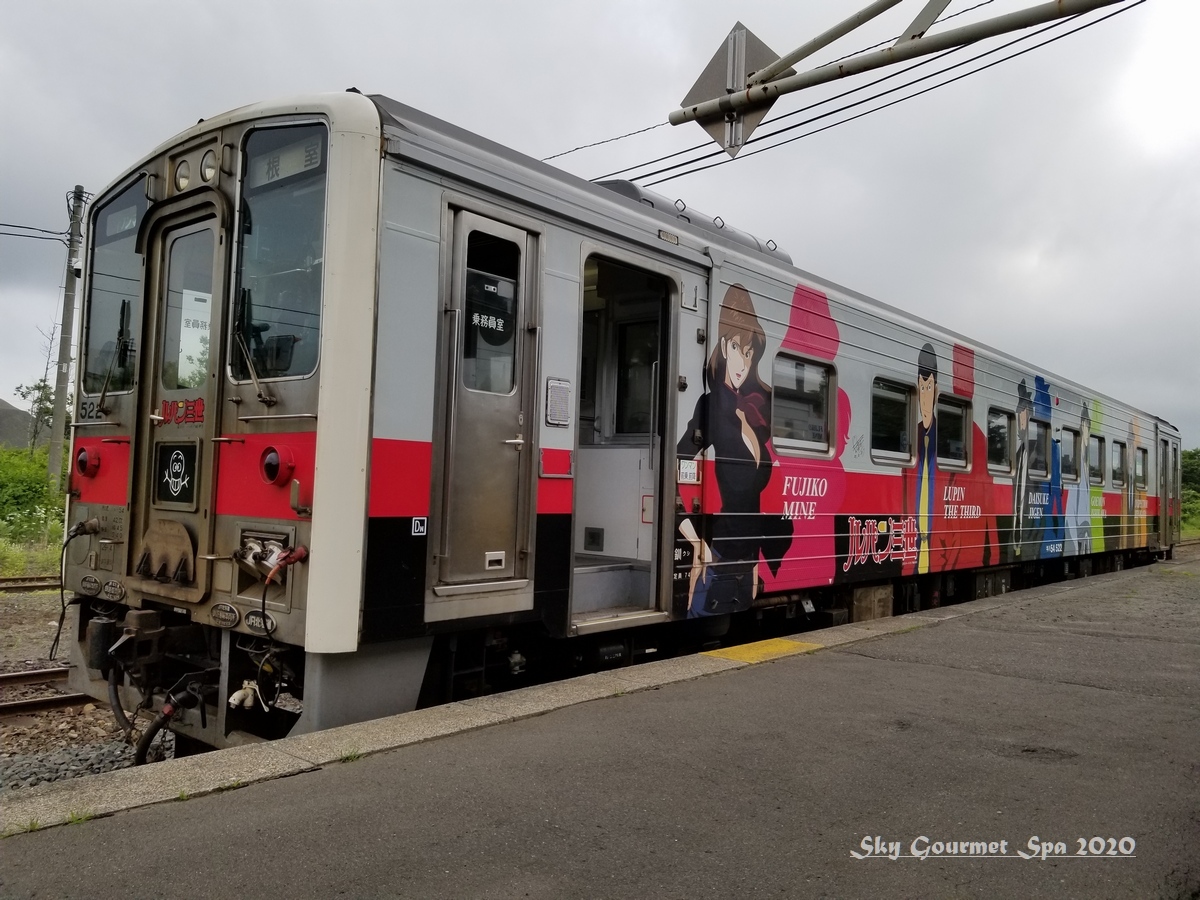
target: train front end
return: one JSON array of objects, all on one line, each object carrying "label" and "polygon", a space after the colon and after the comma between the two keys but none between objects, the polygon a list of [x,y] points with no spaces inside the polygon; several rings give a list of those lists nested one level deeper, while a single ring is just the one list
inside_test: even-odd
[{"label": "train front end", "polygon": [[370,392],[379,188],[380,122],[374,105],[356,92],[252,107],[202,122],[154,152],[96,200],[90,212],[63,583],[77,603],[76,639],[72,644],[72,687],[111,702],[121,727],[148,747],[153,733],[165,727],[177,733],[177,751],[287,735],[303,722],[306,657],[310,653],[346,654],[357,649],[370,429]]}]

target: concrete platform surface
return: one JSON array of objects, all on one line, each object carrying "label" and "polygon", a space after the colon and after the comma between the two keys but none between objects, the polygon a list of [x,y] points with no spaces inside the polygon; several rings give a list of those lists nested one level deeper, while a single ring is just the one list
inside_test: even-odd
[{"label": "concrete platform surface", "polygon": [[16,792],[0,800],[0,896],[7,897],[372,897],[619,897],[848,896],[1200,897],[1200,552],[1190,547],[1176,561],[872,623],[830,629],[483,698],[310,735]]}]

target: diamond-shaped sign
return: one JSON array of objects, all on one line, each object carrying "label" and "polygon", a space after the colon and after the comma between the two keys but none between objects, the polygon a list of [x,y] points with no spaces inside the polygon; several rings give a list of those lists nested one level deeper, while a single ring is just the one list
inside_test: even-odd
[{"label": "diamond-shaped sign", "polygon": [[[735,25],[680,105],[684,108],[745,89],[747,76],[776,61],[780,57],[751,32],[739,21]],[[763,106],[751,110],[739,111],[701,121],[701,126],[734,158],[773,105],[773,99]],[[780,78],[796,74],[791,68],[775,77]]]}]

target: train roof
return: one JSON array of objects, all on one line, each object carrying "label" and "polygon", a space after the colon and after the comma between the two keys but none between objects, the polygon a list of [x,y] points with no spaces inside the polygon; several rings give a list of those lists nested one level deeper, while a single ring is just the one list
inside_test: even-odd
[{"label": "train roof", "polygon": [[[771,241],[761,239],[749,233],[730,226],[721,219],[690,208],[680,200],[673,200],[624,180],[608,180],[582,183],[597,185],[656,211],[672,220],[672,226],[689,225],[718,238],[762,254],[790,266],[793,258]],[[567,175],[561,170],[382,95],[370,95],[370,99],[377,105],[383,118],[385,132],[391,127],[413,132],[423,132],[449,138],[517,166],[540,173],[544,177],[560,182]]]},{"label": "train roof", "polygon": [[[492,157],[503,169],[511,193],[522,195],[520,182],[544,196],[561,198],[574,194],[576,206],[585,202],[591,219],[615,205],[640,209],[639,216],[652,218],[681,233],[689,233],[703,245],[713,243],[727,250],[758,255],[770,264],[771,269],[786,268],[789,274],[833,293],[835,302],[846,303],[913,332],[915,338],[933,337],[970,346],[979,354],[1018,369],[1045,376],[1057,386],[1087,397],[1105,400],[1172,427],[1166,420],[1036,365],[919,316],[796,267],[789,254],[775,246],[713,218],[627,181],[589,182],[553,166],[382,95],[368,95],[381,112],[384,135],[399,142],[391,152],[398,156],[413,156],[413,140],[430,143],[448,152],[455,144],[476,169],[483,158]],[[484,186],[495,191],[498,185],[489,181]]]}]

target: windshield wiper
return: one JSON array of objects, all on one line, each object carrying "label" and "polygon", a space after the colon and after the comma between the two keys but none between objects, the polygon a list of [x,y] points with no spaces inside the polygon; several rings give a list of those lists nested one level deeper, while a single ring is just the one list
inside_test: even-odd
[{"label": "windshield wiper", "polygon": [[266,389],[262,386],[256,370],[251,352],[246,343],[244,332],[244,322],[251,303],[249,288],[243,288],[239,295],[239,300],[234,317],[234,330],[236,342],[241,351],[246,363],[249,375],[256,390],[259,401],[268,406],[273,406],[278,400]]},{"label": "windshield wiper", "polygon": [[127,345],[126,332],[129,304],[129,299],[122,299],[121,304],[116,345],[105,376],[97,406],[98,410],[106,416],[111,411],[106,405],[106,398],[113,372],[119,360],[121,361],[121,367],[124,368],[127,361]]}]

